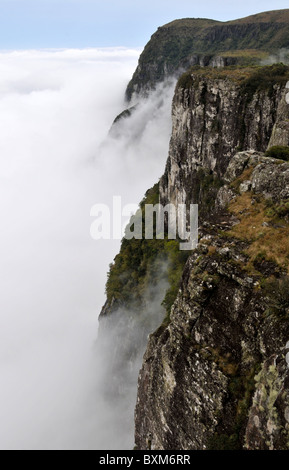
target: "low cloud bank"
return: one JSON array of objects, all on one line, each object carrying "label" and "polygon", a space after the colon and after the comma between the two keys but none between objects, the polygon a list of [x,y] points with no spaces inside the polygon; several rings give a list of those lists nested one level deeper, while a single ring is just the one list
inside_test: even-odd
[{"label": "low cloud bank", "polygon": [[[90,208],[96,203],[111,204],[113,195],[121,195],[124,203],[139,202],[145,192],[162,174],[166,160],[170,133],[170,110],[173,85],[163,87],[145,101],[141,102],[133,115],[119,124],[119,137],[107,135],[113,120],[123,109],[125,87],[135,68],[140,51],[120,48],[55,51],[24,51],[0,54],[0,122],[1,126],[0,155],[1,264],[0,271],[0,371],[2,379],[0,394],[0,448],[5,449],[102,449],[133,445],[132,435],[120,441],[110,406],[103,406],[103,384],[106,380],[105,356],[97,345],[97,317],[104,300],[104,288],[108,266],[119,249],[119,241],[93,241],[90,236]],[[124,414],[116,418],[122,422]]]}]

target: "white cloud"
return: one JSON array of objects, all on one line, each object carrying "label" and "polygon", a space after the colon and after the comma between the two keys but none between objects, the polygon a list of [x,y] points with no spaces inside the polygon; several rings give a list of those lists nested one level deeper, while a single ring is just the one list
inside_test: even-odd
[{"label": "white cloud", "polygon": [[[94,203],[112,203],[112,195],[122,195],[124,202],[138,202],[147,188],[161,176],[166,158],[170,128],[170,99],[162,101],[156,97],[140,105],[132,119],[120,124],[121,135],[118,139],[106,138],[113,119],[122,110],[125,87],[135,67],[139,50],[107,49],[20,51],[0,54],[0,211],[1,215],[0,274],[0,370],[2,385],[0,391],[0,447],[8,448],[105,448],[112,435],[103,436],[102,432],[110,417],[107,409],[101,413],[101,398],[97,394],[98,378],[94,344],[97,328],[97,317],[104,300],[104,287],[108,266],[118,249],[119,241],[95,241],[90,238],[90,209]],[[165,90],[165,97],[171,96],[172,88]]]}]

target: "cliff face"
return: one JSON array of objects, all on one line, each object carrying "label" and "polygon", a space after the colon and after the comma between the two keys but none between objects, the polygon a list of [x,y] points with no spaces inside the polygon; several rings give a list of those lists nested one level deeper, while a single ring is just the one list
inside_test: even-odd
[{"label": "cliff face", "polygon": [[135,422],[135,442],[138,449],[287,449],[289,440],[289,380],[288,371],[289,355],[289,163],[264,154],[271,146],[282,145],[285,149],[271,149],[275,157],[288,153],[289,135],[289,68],[280,63],[270,67],[228,67],[220,69],[194,67],[179,78],[174,97],[172,110],[173,124],[168,160],[163,178],[148,193],[140,205],[162,203],[199,203],[200,240],[198,248],[192,252],[181,252],[177,240],[123,240],[121,249],[110,268],[107,285],[107,301],[102,311],[100,328],[113,329],[118,338],[108,356],[113,376],[125,364],[124,380],[117,378],[120,390],[118,399],[126,394],[126,381],[134,387],[135,375],[147,334],[165,317],[158,329],[150,335],[139,376]]},{"label": "cliff face", "polygon": [[[237,150],[252,149],[259,151],[266,151],[270,140],[270,146],[278,144],[288,145],[288,120],[289,116],[288,105],[285,100],[286,94],[289,90],[285,88],[287,73],[286,66],[275,67],[276,75],[270,67],[262,69],[262,73],[255,73],[253,69],[231,69],[220,71],[197,70],[193,68],[179,80],[173,102],[172,114],[173,128],[166,170],[160,184],[161,202],[200,202],[200,192],[196,191],[198,174],[199,169],[211,172],[222,178],[231,158]],[[271,71],[272,77],[262,84],[265,75]],[[282,78],[282,69],[286,73]]]},{"label": "cliff face", "polygon": [[190,256],[185,266],[177,297],[171,309],[169,319],[150,336],[139,377],[138,394],[135,416],[135,446],[140,449],[287,449],[289,434],[289,358],[289,270],[288,220],[289,210],[289,163],[266,157],[264,153],[270,141],[279,144],[278,133],[282,133],[282,143],[288,145],[289,134],[284,126],[288,119],[289,106],[286,100],[287,71],[282,80],[266,86],[248,87],[248,77],[241,84],[230,78],[192,75],[179,82],[173,104],[173,130],[166,172],[160,183],[161,202],[199,202],[201,212],[199,246]]},{"label": "cliff face", "polygon": [[[288,221],[277,222],[266,210],[266,201],[273,201],[276,206],[289,197],[289,164],[268,159],[252,151],[237,154],[231,161],[225,177],[227,185],[220,189],[217,198],[218,211],[212,220],[204,220],[200,229],[200,244],[190,257],[185,267],[178,296],[172,307],[169,326],[163,325],[150,337],[139,378],[138,397],[135,416],[137,449],[287,449],[289,433],[288,409],[289,401],[289,371],[285,356],[289,345],[289,326],[288,263],[280,254],[283,250],[288,256],[288,243],[283,244],[288,236]],[[274,311],[274,303],[283,288],[285,300]],[[271,276],[276,277],[276,281],[264,288],[266,281]],[[229,200],[229,211],[225,209]]]},{"label": "cliff face", "polygon": [[146,93],[158,83],[173,74],[179,74],[181,70],[185,71],[191,66],[195,65],[220,67],[238,64],[258,63],[269,55],[289,46],[289,34],[288,30],[289,10],[268,12],[234,21],[224,23],[207,19],[187,19],[177,20],[161,27],[157,31],[151,38],[140,57],[138,66],[127,88],[126,95],[129,102],[134,94]]}]

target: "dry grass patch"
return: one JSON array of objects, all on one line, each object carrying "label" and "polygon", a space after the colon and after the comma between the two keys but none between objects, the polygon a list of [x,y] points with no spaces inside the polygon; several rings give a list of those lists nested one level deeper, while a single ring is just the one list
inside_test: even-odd
[{"label": "dry grass patch", "polygon": [[208,254],[211,255],[215,254],[216,252],[216,247],[212,245],[208,246]]},{"label": "dry grass patch", "polygon": [[247,58],[256,59],[261,59],[259,60],[265,59],[269,56],[268,52],[260,50],[254,49],[242,49],[240,50],[232,50],[221,52],[219,54],[220,56],[225,57]]},{"label": "dry grass patch", "polygon": [[247,67],[233,66],[228,66],[223,68],[209,67],[204,68],[202,67],[194,66],[190,72],[195,78],[206,79],[217,79],[219,80],[228,79],[240,84],[253,75],[257,68],[256,66]]},{"label": "dry grass patch", "polygon": [[242,174],[232,182],[230,186],[237,191],[238,191],[240,186],[244,181],[252,179],[251,178],[252,174],[255,167],[253,165],[248,168],[244,170]]},{"label": "dry grass patch", "polygon": [[237,238],[251,243],[246,251],[250,258],[247,268],[253,271],[253,262],[261,252],[267,260],[271,260],[275,262],[281,267],[287,270],[289,275],[289,225],[287,221],[283,219],[278,219],[268,216],[266,203],[264,199],[257,200],[252,206],[252,193],[247,192],[237,197],[229,206],[229,211],[239,219],[240,223],[234,226],[229,233],[233,236]]}]

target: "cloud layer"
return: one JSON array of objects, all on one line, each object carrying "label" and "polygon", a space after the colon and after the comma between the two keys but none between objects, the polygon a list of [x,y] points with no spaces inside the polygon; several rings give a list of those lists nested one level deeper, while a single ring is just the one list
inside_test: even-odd
[{"label": "cloud layer", "polygon": [[139,202],[146,190],[161,176],[166,159],[170,130],[170,102],[173,86],[165,88],[150,100],[140,104],[133,117],[120,123],[118,137],[107,137],[113,118],[122,111],[125,86],[133,72],[140,50],[108,49],[25,51],[0,54],[0,196],[1,230],[0,259],[0,371],[2,383],[0,394],[0,448],[35,449],[115,448],[114,436],[103,434],[103,428],[113,417],[102,407],[99,393],[100,367],[106,367],[96,356],[97,317],[104,300],[104,288],[108,266],[119,247],[119,241],[95,241],[90,238],[90,208],[96,203],[112,204],[112,195],[121,195],[125,203]]}]

